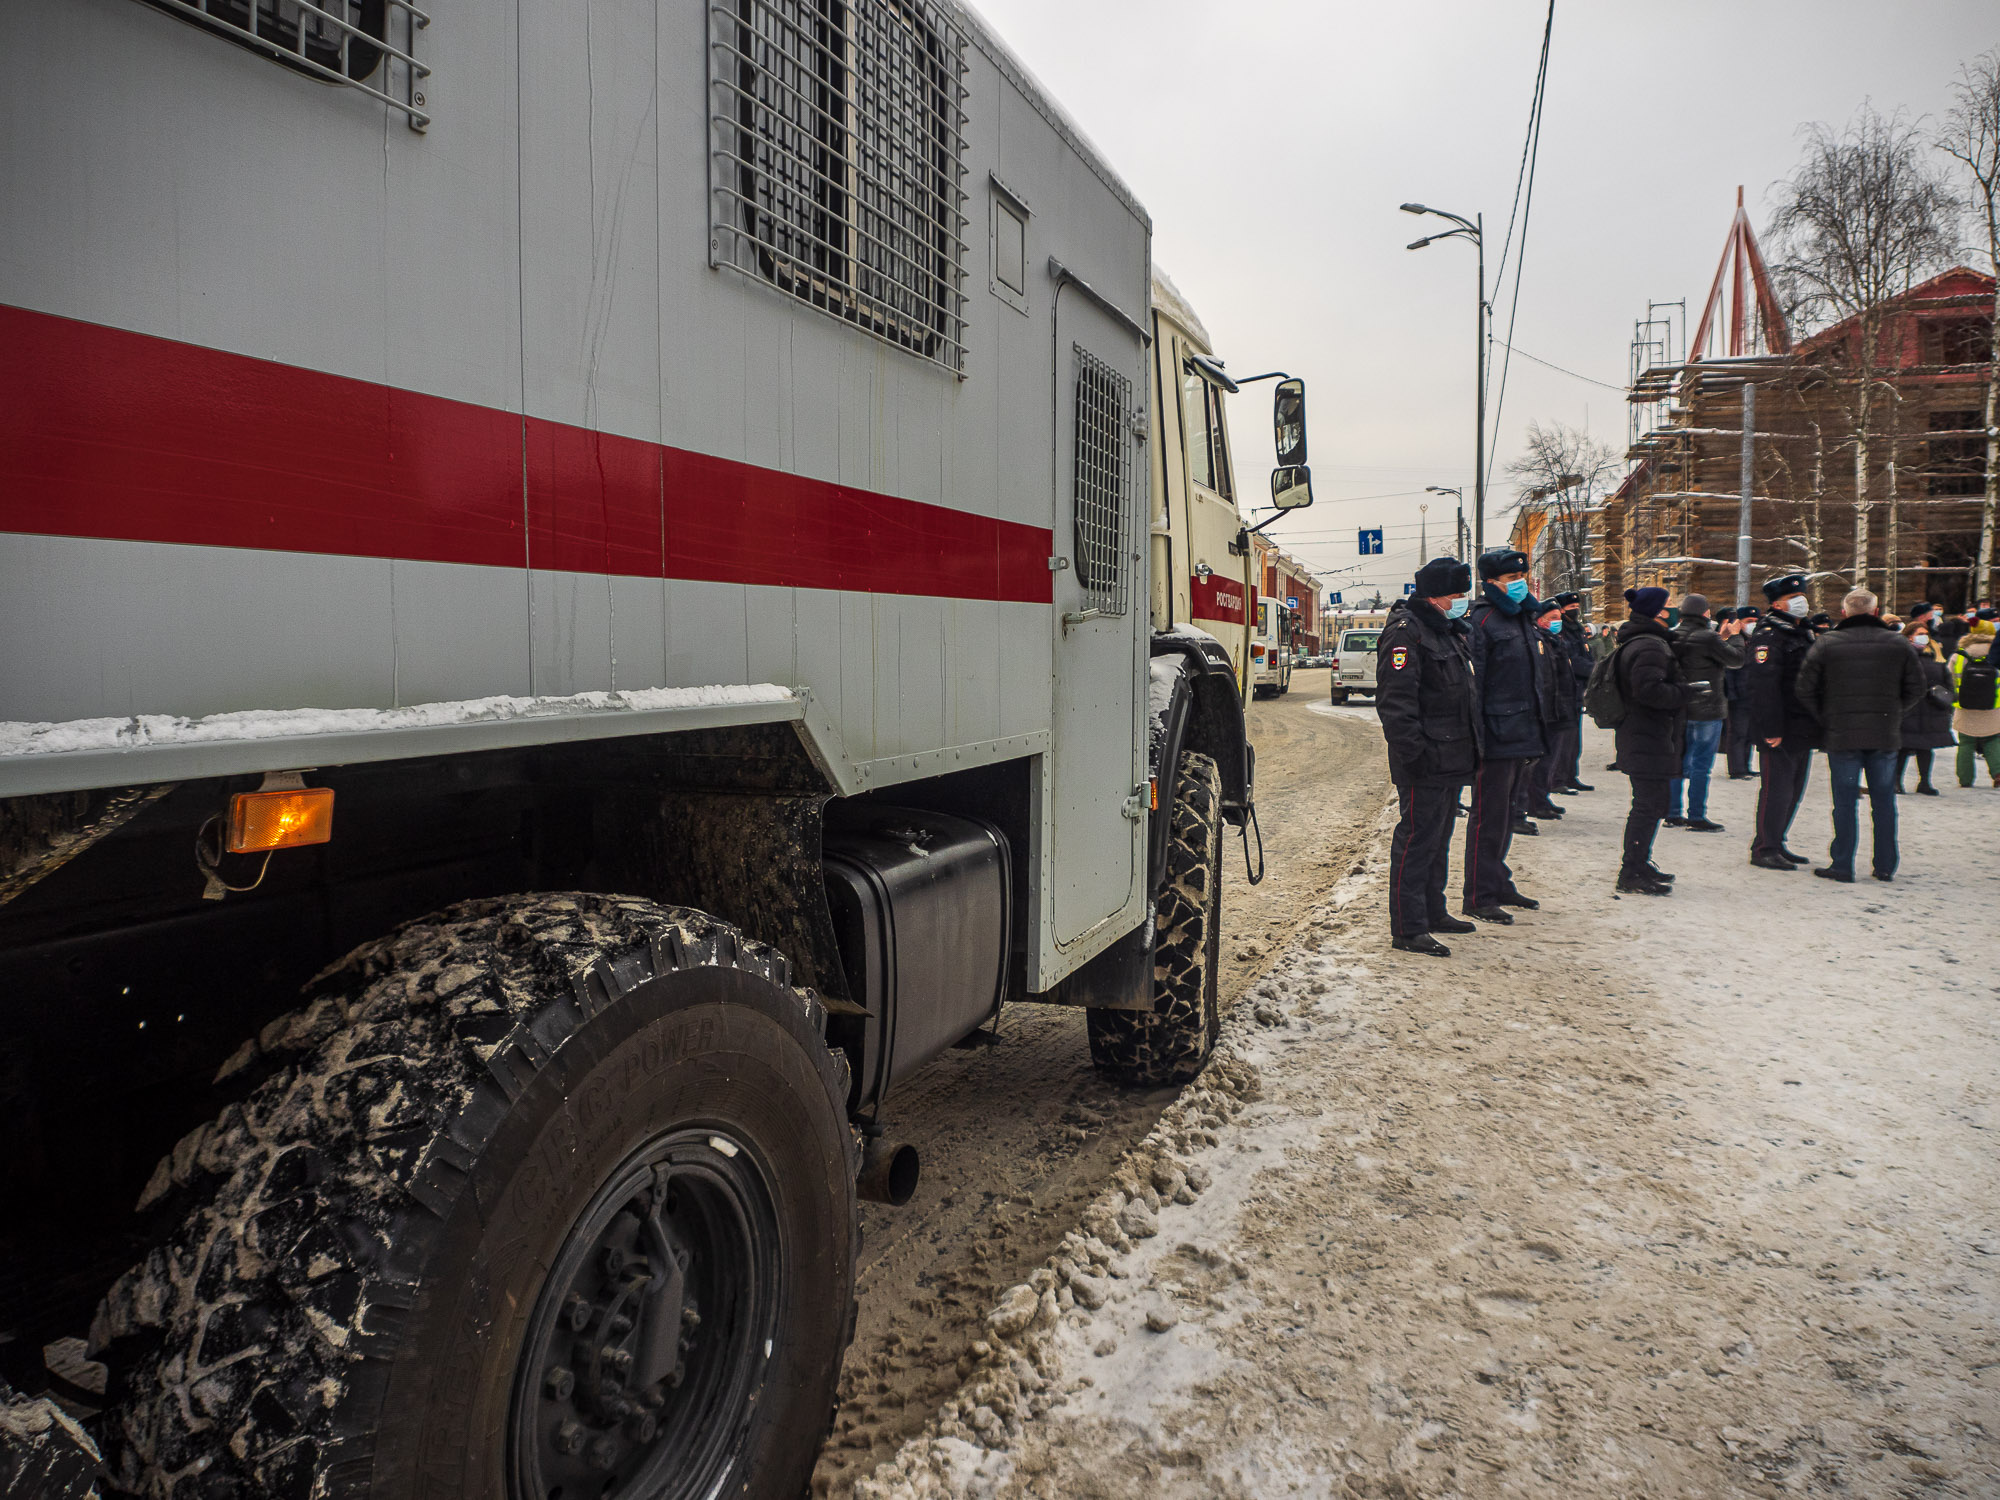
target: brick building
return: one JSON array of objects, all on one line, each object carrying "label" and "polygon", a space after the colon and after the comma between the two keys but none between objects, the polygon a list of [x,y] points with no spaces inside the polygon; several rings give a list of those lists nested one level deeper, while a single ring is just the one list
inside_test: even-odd
[{"label": "brick building", "polygon": [[1291,604],[1296,629],[1297,651],[1306,654],[1317,654],[1323,649],[1321,609],[1322,588],[1319,580],[1304,564],[1262,533],[1255,533],[1251,539],[1256,546],[1260,595]]}]

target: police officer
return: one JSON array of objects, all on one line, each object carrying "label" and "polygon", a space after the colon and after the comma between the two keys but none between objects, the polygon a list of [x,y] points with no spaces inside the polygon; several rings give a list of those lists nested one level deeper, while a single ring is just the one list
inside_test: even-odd
[{"label": "police officer", "polygon": [[1814,640],[1805,574],[1791,574],[1769,580],[1762,586],[1770,607],[1751,636],[1741,682],[1742,697],[1748,711],[1750,733],[1757,747],[1761,775],[1755,836],[1749,862],[1760,868],[1787,872],[1810,861],[1787,850],[1784,841],[1804,792],[1820,730],[1817,720],[1795,695],[1797,674]]},{"label": "police officer", "polygon": [[1581,617],[1582,596],[1572,590],[1556,594],[1555,601],[1562,609],[1562,624],[1557,643],[1570,669],[1574,712],[1566,732],[1563,754],[1551,787],[1551,792],[1567,794],[1591,792],[1593,787],[1580,781],[1580,752],[1582,733],[1582,700],[1595,662]]},{"label": "police officer", "polygon": [[1401,815],[1391,842],[1390,909],[1393,948],[1447,958],[1450,950],[1432,934],[1470,932],[1474,925],[1450,917],[1445,906],[1450,840],[1460,789],[1473,779],[1479,757],[1481,726],[1464,617],[1471,580],[1471,568],[1452,557],[1428,561],[1415,575],[1415,597],[1393,603],[1377,644],[1376,701]]},{"label": "police officer", "polygon": [[1467,823],[1463,904],[1467,916],[1504,925],[1513,922],[1508,906],[1532,909],[1540,904],[1516,891],[1506,857],[1514,831],[1514,794],[1526,765],[1545,753],[1538,665],[1537,631],[1531,617],[1526,554],[1511,548],[1490,549],[1477,560],[1482,592],[1466,614],[1482,719],[1481,755]]},{"label": "police officer", "polygon": [[[1516,809],[1522,821],[1534,818],[1561,819],[1564,810],[1553,803],[1551,794],[1567,763],[1569,729],[1574,722],[1578,705],[1570,664],[1561,647],[1561,607],[1554,598],[1531,602],[1523,612],[1533,617],[1545,754],[1531,765],[1517,790]],[[1517,825],[1515,833],[1536,831],[1531,823],[1526,831]]]}]

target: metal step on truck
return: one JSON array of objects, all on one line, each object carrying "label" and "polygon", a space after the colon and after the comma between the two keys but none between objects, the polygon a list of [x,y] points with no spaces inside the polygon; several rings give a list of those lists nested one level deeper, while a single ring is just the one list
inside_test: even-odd
[{"label": "metal step on truck", "polygon": [[[1236,386],[1190,308],[1150,267],[1150,220],[1127,187],[980,19],[949,0],[590,0],[420,9],[404,0],[24,0],[0,10],[5,210],[0,217],[0,1429],[0,1493],[154,1497],[796,1497],[826,1432],[853,1313],[859,1199],[907,1200],[919,1163],[895,1138],[897,1083],[1019,1003],[1083,1005],[1096,1066],[1136,1085],[1192,1079],[1215,1045],[1223,836],[1253,819],[1254,755],[1245,735],[1251,552],[1230,461],[1223,400]],[[1302,383],[1278,378],[1276,506],[1309,504]]]}]

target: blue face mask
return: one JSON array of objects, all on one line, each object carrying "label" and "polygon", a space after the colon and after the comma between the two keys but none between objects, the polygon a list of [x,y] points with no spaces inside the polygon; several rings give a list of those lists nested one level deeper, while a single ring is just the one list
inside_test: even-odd
[{"label": "blue face mask", "polygon": [[1560,633],[1562,626],[1562,622],[1560,616],[1548,623],[1545,627],[1550,633]]},{"label": "blue face mask", "polygon": [[1505,587],[1505,592],[1510,600],[1517,603],[1525,599],[1529,594],[1528,582],[1524,579],[1518,579],[1508,583]]},{"label": "blue face mask", "polygon": [[1469,596],[1459,596],[1451,601],[1446,611],[1447,619],[1459,619],[1465,615],[1469,607]]}]

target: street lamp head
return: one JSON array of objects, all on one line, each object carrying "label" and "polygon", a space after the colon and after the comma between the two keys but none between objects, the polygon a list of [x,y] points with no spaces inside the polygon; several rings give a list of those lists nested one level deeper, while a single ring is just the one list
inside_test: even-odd
[{"label": "street lamp head", "polygon": [[1425,205],[1411,202],[1400,205],[1401,211],[1408,213],[1421,215],[1430,212]]},{"label": "street lamp head", "polygon": [[1414,250],[1425,248],[1436,237],[1427,237],[1411,243],[1405,247],[1409,250]]}]

